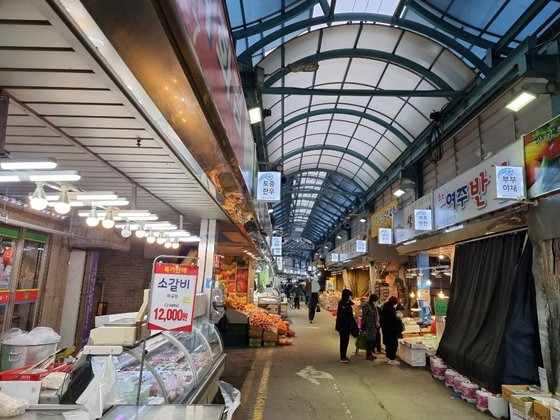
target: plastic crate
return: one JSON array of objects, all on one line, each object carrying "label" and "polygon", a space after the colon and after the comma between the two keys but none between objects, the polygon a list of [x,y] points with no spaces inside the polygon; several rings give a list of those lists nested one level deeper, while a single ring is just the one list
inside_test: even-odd
[{"label": "plastic crate", "polygon": [[426,366],[426,355],[424,349],[412,349],[406,346],[399,342],[398,351],[398,355],[401,360],[411,366],[416,367],[422,367]]},{"label": "plastic crate", "polygon": [[61,372],[68,373],[72,369],[72,365],[61,363],[53,363],[43,372],[38,372],[22,373],[26,370],[29,369],[32,365],[22,367],[2,372],[0,372],[0,381],[12,381],[16,380],[21,381],[39,381],[49,374],[55,372]]}]

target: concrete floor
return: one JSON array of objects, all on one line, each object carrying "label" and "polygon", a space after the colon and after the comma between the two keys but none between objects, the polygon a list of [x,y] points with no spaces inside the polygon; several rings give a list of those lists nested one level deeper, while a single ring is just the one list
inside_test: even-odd
[{"label": "concrete floor", "polygon": [[490,417],[481,413],[473,406],[452,397],[452,393],[440,382],[433,379],[427,370],[409,367],[403,363],[398,367],[387,365],[383,355],[373,362],[365,361],[365,354],[362,350],[357,356],[353,355],[355,349],[352,337],[349,348],[350,364],[339,363],[338,348],[338,335],[334,330],[334,318],[327,310],[318,313],[313,324],[308,323],[306,310],[290,310],[290,318],[297,335],[294,339],[294,345],[285,347],[226,349],[228,355],[225,372],[221,379],[241,390],[242,401],[233,418],[237,420],[354,419],[490,419]]}]

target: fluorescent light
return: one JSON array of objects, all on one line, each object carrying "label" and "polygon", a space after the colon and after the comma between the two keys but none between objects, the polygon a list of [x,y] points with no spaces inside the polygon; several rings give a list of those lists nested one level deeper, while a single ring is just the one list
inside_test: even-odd
[{"label": "fluorescent light", "polygon": [[506,108],[514,112],[516,112],[520,110],[528,104],[537,98],[536,94],[523,90],[515,96],[511,101],[506,104]]},{"label": "fluorescent light", "polygon": [[249,110],[249,112],[250,124],[254,124],[258,123],[262,121],[262,111],[260,107],[255,107]]},{"label": "fluorescent light", "polygon": [[445,232],[448,233],[458,230],[462,229],[464,227],[461,223],[461,225],[453,226],[445,229]]},{"label": "fluorescent light", "polygon": [[414,240],[408,241],[403,243],[403,245],[409,245],[414,243],[418,241],[416,239],[412,239]]},{"label": "fluorescent light", "polygon": [[173,237],[188,237],[192,235],[188,232],[183,230],[176,230],[178,231],[173,231],[168,233],[168,236]]},{"label": "fluorescent light", "polygon": [[92,201],[91,205],[100,206],[127,206],[129,203],[129,201],[125,199],[116,199],[118,200],[100,201]]},{"label": "fluorescent light", "polygon": [[75,195],[76,199],[79,200],[89,201],[96,200],[116,200],[118,197],[118,195],[112,192],[76,192]]},{"label": "fluorescent light", "polygon": [[29,173],[29,180],[34,182],[64,181],[77,181],[81,179],[80,174],[76,171],[52,171],[54,172],[47,171],[42,172],[35,172]]},{"label": "fluorescent light", "polygon": [[57,167],[57,160],[49,158],[45,159],[32,159],[4,159],[0,160],[0,168],[6,170],[28,170],[49,169],[53,169]]},{"label": "fluorescent light", "polygon": [[[81,207],[85,206],[85,203],[80,201],[69,201],[70,206],[73,207]],[[48,205],[50,206],[48,207],[55,207],[56,203],[56,202],[49,201]]]},{"label": "fluorescent light", "polygon": [[180,242],[199,242],[200,240],[200,238],[190,236],[192,237],[188,237],[178,238],[179,243]]},{"label": "fluorescent light", "polygon": [[359,221],[362,223],[365,223],[367,220],[368,219],[362,217],[362,219],[361,217]]},{"label": "fluorescent light", "polygon": [[[130,220],[141,221],[156,221],[158,220],[158,216],[156,215],[149,215],[145,216],[128,216],[129,221]],[[119,212],[119,217],[121,217],[121,215]]]},{"label": "fluorescent light", "polygon": [[397,196],[395,197],[400,197],[405,194],[405,193],[406,192],[401,189],[397,189],[397,190],[393,192],[393,195]]},{"label": "fluorescent light", "polygon": [[0,177],[0,182],[18,182],[20,181],[20,177],[17,175],[7,175],[1,174]]},{"label": "fluorescent light", "polygon": [[126,211],[122,211],[118,212],[118,216],[123,217],[135,217],[146,216],[150,216],[151,214],[149,211],[145,210],[124,210]]},{"label": "fluorescent light", "polygon": [[164,225],[160,226],[150,226],[150,229],[156,231],[170,231],[177,230],[177,226],[171,225]]}]

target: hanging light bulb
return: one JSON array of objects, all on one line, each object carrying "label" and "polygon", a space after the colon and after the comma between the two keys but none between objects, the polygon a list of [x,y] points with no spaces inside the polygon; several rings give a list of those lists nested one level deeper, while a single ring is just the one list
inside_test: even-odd
[{"label": "hanging light bulb", "polygon": [[135,236],[140,239],[145,237],[146,236],[146,232],[144,229],[144,224],[140,223],[138,226],[138,228],[135,232]]},{"label": "hanging light bulb", "polygon": [[68,196],[68,187],[63,185],[62,184],[60,195],[58,201],[55,203],[54,208],[57,213],[62,214],[66,214],[70,212],[71,208]]},{"label": "hanging light bulb", "polygon": [[95,227],[99,224],[99,220],[95,206],[93,206],[87,218],[86,219],[86,224],[91,227]]},{"label": "hanging light bulb", "polygon": [[102,220],[102,226],[107,229],[110,229],[114,227],[115,223],[114,219],[113,218],[112,210],[110,207],[107,211],[106,217]]},{"label": "hanging light bulb", "polygon": [[430,286],[431,284],[431,280],[428,279],[426,282],[426,285]]},{"label": "hanging light bulb", "polygon": [[415,293],[413,292],[411,292],[410,295],[411,298],[414,298],[415,297]]},{"label": "hanging light bulb", "polygon": [[44,210],[48,205],[48,201],[45,194],[42,183],[37,183],[36,188],[30,200],[30,204],[33,209],[38,210]]},{"label": "hanging light bulb", "polygon": [[177,242],[173,242],[171,245],[172,249],[178,249],[180,246],[181,245]]},{"label": "hanging light bulb", "polygon": [[441,289],[440,292],[438,294],[439,298],[443,299],[444,297],[445,299],[445,295],[443,291]]},{"label": "hanging light bulb", "polygon": [[158,234],[157,238],[156,239],[156,243],[160,245],[164,244],[166,242],[166,238],[162,235],[164,234]]},{"label": "hanging light bulb", "polygon": [[125,237],[123,238],[128,238],[131,236],[132,232],[130,228],[130,223],[127,219],[127,221],[125,225],[121,231],[121,236]]},{"label": "hanging light bulb", "polygon": [[156,240],[155,235],[154,237],[153,231],[150,231],[147,236],[146,239],[146,240],[149,244],[153,244]]},{"label": "hanging light bulb", "polygon": [[168,249],[172,247],[172,244],[169,239],[166,239],[165,244],[164,242],[164,247]]}]

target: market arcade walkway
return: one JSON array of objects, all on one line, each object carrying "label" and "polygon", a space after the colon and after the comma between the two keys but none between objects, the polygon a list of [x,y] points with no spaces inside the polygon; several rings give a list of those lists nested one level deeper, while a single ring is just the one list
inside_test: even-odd
[{"label": "market arcade walkway", "polygon": [[[292,347],[227,349],[226,371],[222,379],[231,383],[242,391],[242,403],[235,413],[235,420],[337,419],[488,419],[489,417],[477,411],[475,407],[453,398],[451,392],[441,383],[433,379],[427,370],[409,367],[403,364],[399,367],[387,366],[382,355],[374,362],[366,361],[363,350],[346,365],[340,363],[338,357],[338,336],[334,329],[334,317],[327,311],[318,312],[314,324],[308,324],[306,309],[304,305],[300,311],[290,310],[290,316],[297,334]],[[352,338],[348,353],[353,355],[355,349]]]}]

